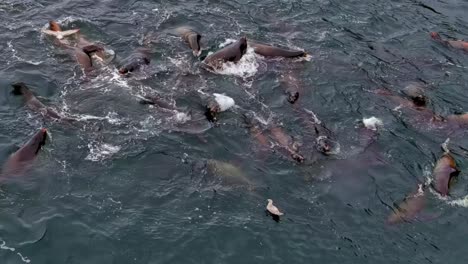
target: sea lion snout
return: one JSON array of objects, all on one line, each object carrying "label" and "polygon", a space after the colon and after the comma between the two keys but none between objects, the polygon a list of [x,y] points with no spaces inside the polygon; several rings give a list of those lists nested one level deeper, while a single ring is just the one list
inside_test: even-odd
[{"label": "sea lion snout", "polygon": [[25,83],[21,82],[17,82],[12,84],[13,89],[12,93],[15,95],[22,95],[23,93],[23,89],[27,89],[27,87]]},{"label": "sea lion snout", "polygon": [[285,92],[287,96],[287,101],[292,104],[294,104],[299,98],[299,93],[298,91],[294,91],[288,90]]},{"label": "sea lion snout", "polygon": [[442,40],[440,34],[436,32],[430,32],[430,35],[432,39],[437,40]]},{"label": "sea lion snout", "polygon": [[50,22],[49,20],[49,29],[52,31],[62,31],[60,26],[59,25],[56,21],[51,20]]},{"label": "sea lion snout", "polygon": [[219,104],[214,100],[210,100],[206,106],[205,116],[210,122],[214,122],[218,120],[217,119],[218,114],[220,111],[221,110]]}]

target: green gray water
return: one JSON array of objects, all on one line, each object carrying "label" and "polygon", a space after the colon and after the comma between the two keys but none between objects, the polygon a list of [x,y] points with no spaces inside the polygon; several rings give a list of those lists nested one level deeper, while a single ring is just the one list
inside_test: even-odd
[{"label": "green gray water", "polygon": [[[466,99],[468,54],[442,46],[429,38],[428,31],[440,31],[444,37],[468,38],[468,1],[370,1],[207,1],[110,1],[19,1],[5,0],[0,2],[0,77],[0,161],[4,162],[10,154],[41,126],[47,127],[53,136],[40,154],[33,170],[19,180],[0,186],[0,263],[101,263],[466,263],[468,208],[450,205],[450,201],[468,195],[466,140],[462,135],[452,139],[451,146],[462,172],[447,201],[431,194],[424,211],[429,220],[390,226],[384,224],[394,203],[398,203],[429,176],[447,134],[414,127],[405,115],[393,110],[394,106],[367,91],[384,86],[396,91],[413,81],[426,82],[432,110],[441,114],[468,111]],[[307,131],[295,118],[291,106],[285,101],[278,81],[282,72],[292,68],[296,70],[305,91],[300,103],[316,114],[333,132],[341,145],[341,154],[335,157],[319,156],[318,160],[300,165],[275,152],[259,159],[256,142],[243,125],[238,111],[223,112],[219,125],[200,135],[176,132],[166,114],[139,104],[135,98],[137,94],[157,92],[175,100],[181,108],[201,110],[200,91],[223,93],[234,98],[238,105],[281,123],[289,133],[300,139]],[[246,78],[204,72],[182,41],[170,33],[176,26],[190,25],[202,32],[204,48],[214,50],[227,39],[235,39],[242,35],[266,42],[302,48],[312,54],[311,61],[292,62],[259,60],[256,75]],[[79,28],[89,39],[103,43],[121,57],[127,56],[147,38],[152,38],[152,65],[142,73],[128,79],[115,78],[111,70],[102,69],[99,77],[84,79],[75,62],[39,32],[50,19],[57,19],[69,28]],[[46,121],[27,110],[21,99],[10,94],[10,83],[25,81],[45,103],[82,120],[73,124]],[[206,159],[218,159],[240,167],[256,189],[234,187],[207,180],[196,163]],[[357,121],[370,116],[380,117],[385,125],[370,153],[359,151]],[[271,198],[286,214],[278,224],[265,215],[266,198]],[[376,165],[366,160],[374,156],[384,161]]]}]

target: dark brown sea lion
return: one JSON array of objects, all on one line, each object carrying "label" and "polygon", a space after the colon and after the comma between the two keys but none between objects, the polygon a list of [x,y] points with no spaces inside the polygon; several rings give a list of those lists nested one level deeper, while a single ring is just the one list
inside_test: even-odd
[{"label": "dark brown sea lion", "polygon": [[125,59],[124,60],[121,67],[119,67],[119,73],[121,74],[125,74],[139,70],[142,66],[150,64],[150,55],[148,50],[144,49],[137,49],[136,52],[135,52]]},{"label": "dark brown sea lion", "polygon": [[260,55],[267,57],[283,57],[287,58],[302,57],[306,56],[308,54],[306,52],[299,50],[292,50],[271,46],[257,42],[249,41],[248,44],[250,46],[254,49],[254,52]]},{"label": "dark brown sea lion", "polygon": [[43,115],[43,116],[55,119],[61,119],[62,117],[56,112],[39,101],[36,97],[24,83],[20,82],[12,84],[13,88],[13,89],[12,93],[16,95],[22,95],[26,101],[26,105],[32,110]]},{"label": "dark brown sea lion", "polygon": [[181,27],[176,30],[183,40],[187,42],[189,46],[192,50],[193,51],[193,55],[197,57],[200,56],[201,53],[200,40],[202,36],[198,33],[192,29],[188,27]]},{"label": "dark brown sea lion", "polygon": [[418,190],[406,197],[402,203],[397,206],[387,219],[387,224],[395,224],[403,222],[408,222],[415,219],[425,206],[426,201],[427,197],[426,198],[426,193],[423,186],[420,186]]},{"label": "dark brown sea lion", "polygon": [[432,39],[457,49],[461,49],[465,51],[468,51],[468,43],[467,41],[457,40],[446,40],[442,39],[439,33],[435,32],[431,32],[430,34]]},{"label": "dark brown sea lion", "polygon": [[206,57],[204,61],[203,60],[204,64],[213,69],[217,69],[221,67],[222,63],[227,62],[238,62],[247,51],[247,41],[246,37],[241,37],[239,40]]},{"label": "dark brown sea lion", "polygon": [[32,166],[33,162],[37,156],[41,147],[45,145],[46,137],[47,139],[47,129],[42,128],[26,143],[17,151],[11,155],[4,165],[2,171],[2,177],[19,176],[23,174]]}]

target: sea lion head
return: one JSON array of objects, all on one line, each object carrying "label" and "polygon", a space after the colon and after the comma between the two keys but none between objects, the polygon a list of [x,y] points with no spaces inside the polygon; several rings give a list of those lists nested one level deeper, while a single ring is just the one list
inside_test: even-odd
[{"label": "sea lion head", "polygon": [[239,48],[242,56],[243,55],[246,53],[248,45],[247,44],[247,38],[244,36],[240,38],[239,43]]},{"label": "sea lion head", "polygon": [[126,74],[137,70],[143,65],[147,65],[150,63],[150,59],[142,54],[144,56],[138,56],[140,57],[130,59],[130,61],[119,69],[119,73],[122,74]]},{"label": "sea lion head", "polygon": [[12,93],[15,95],[23,95],[24,91],[26,91],[28,89],[25,83],[21,82],[17,82],[12,84],[13,89]]},{"label": "sea lion head", "polygon": [[62,30],[59,24],[55,21],[51,20],[50,22],[49,20],[49,29],[52,31],[62,31]]},{"label": "sea lion head", "polygon": [[218,120],[217,119],[218,114],[220,111],[221,110],[219,104],[215,101],[217,100],[211,100],[207,103],[206,108],[205,115],[210,122],[214,122]]},{"label": "sea lion head", "polygon": [[290,90],[286,90],[285,92],[287,96],[287,101],[292,104],[294,104],[299,98],[299,92],[297,91]]},{"label": "sea lion head", "polygon": [[424,91],[422,87],[416,84],[411,84],[407,86],[406,86],[403,91],[405,95],[409,97],[417,107],[425,107],[427,103],[427,98]]},{"label": "sea lion head", "polygon": [[90,56],[94,53],[100,52],[104,52],[104,48],[100,46],[95,44],[91,44],[91,45],[86,46],[82,48],[83,52]]},{"label": "sea lion head", "polygon": [[432,39],[440,41],[441,39],[442,41],[442,39],[439,33],[435,32],[430,32],[430,35]]},{"label": "sea lion head", "polygon": [[321,136],[317,138],[316,143],[316,147],[318,151],[325,155],[331,155],[335,149],[336,145],[336,143],[329,138],[325,136]]}]

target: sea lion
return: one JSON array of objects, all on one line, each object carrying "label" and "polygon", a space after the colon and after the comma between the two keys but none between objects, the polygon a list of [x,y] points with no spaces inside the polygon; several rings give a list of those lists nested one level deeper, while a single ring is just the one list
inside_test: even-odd
[{"label": "sea lion", "polygon": [[447,196],[449,192],[449,186],[451,178],[455,176],[460,172],[457,167],[454,159],[451,155],[447,147],[448,141],[445,142],[442,147],[445,151],[441,158],[437,162],[433,172],[433,176],[434,180],[432,184],[433,188],[442,196]]},{"label": "sea lion", "polygon": [[54,119],[60,119],[63,117],[49,107],[47,107],[36,98],[36,97],[30,90],[26,85],[26,84],[22,82],[20,82],[12,84],[13,89],[12,93],[15,95],[22,95],[26,101],[26,105],[32,110],[43,115],[43,116],[48,117]]},{"label": "sea lion", "polygon": [[[71,55],[75,58],[85,73],[89,73],[93,69],[93,65],[91,57],[94,53],[102,60],[104,60],[106,56],[104,48],[97,44],[92,43],[79,34],[79,29],[75,29],[66,31],[62,31],[60,25],[55,21],[49,21],[49,29],[44,31],[44,33],[57,37],[58,41],[57,43],[61,46],[68,50]],[[63,39],[64,36],[77,36],[77,41],[71,42]]]},{"label": "sea lion", "polygon": [[212,54],[206,57],[203,63],[210,68],[217,69],[221,67],[222,63],[229,62],[238,62],[247,51],[247,41],[246,37],[241,37],[239,40],[231,44]]},{"label": "sea lion", "polygon": [[137,70],[141,68],[142,66],[150,64],[150,58],[148,50],[144,49],[137,49],[137,50],[123,61],[121,67],[119,67],[119,73],[121,74],[125,74],[136,71]]},{"label": "sea lion", "polygon": [[287,73],[282,75],[280,80],[281,84],[285,87],[284,93],[285,93],[287,97],[287,101],[292,104],[296,103],[300,96],[302,92],[302,88],[298,78],[297,78],[296,74],[292,71],[288,71]]},{"label": "sea lion", "polygon": [[202,36],[198,33],[192,29],[188,27],[181,27],[177,29],[176,28],[177,33],[181,36],[183,40],[187,42],[189,46],[192,50],[193,51],[193,55],[197,57],[200,56],[201,53],[200,40]]},{"label": "sea lion", "polygon": [[17,151],[10,156],[3,167],[1,175],[4,177],[14,176],[18,176],[24,174],[32,165],[32,163],[37,156],[40,150],[45,144],[47,136],[47,129],[43,128],[36,132],[30,140],[26,143]]},{"label": "sea lion", "polygon": [[194,169],[197,173],[202,172],[204,181],[210,182],[215,184],[219,184],[223,186],[236,187],[242,187],[253,188],[254,184],[252,182],[239,167],[232,164],[231,163],[213,159],[197,161],[194,165]]},{"label": "sea lion", "polygon": [[283,57],[288,58],[303,57],[307,55],[307,53],[303,51],[299,50],[290,50],[272,46],[270,46],[266,44],[259,43],[257,42],[249,41],[248,44],[250,46],[254,49],[254,52],[265,57]]},{"label": "sea lion", "polygon": [[277,126],[273,126],[273,127],[269,129],[271,138],[284,150],[289,154],[291,158],[299,163],[303,163],[305,159],[303,155],[299,152],[297,142],[293,141],[291,136],[287,135],[286,133],[281,127]]},{"label": "sea lion", "polygon": [[417,191],[413,193],[406,197],[402,203],[397,206],[387,219],[387,224],[396,224],[402,222],[408,222],[416,218],[419,213],[421,212],[425,205],[427,199],[426,194],[422,185],[420,185]]},{"label": "sea lion", "polygon": [[442,39],[439,33],[435,32],[431,32],[430,34],[432,39],[433,39],[444,44],[452,47],[457,49],[461,49],[465,51],[468,51],[468,43],[467,41],[457,40],[446,40]]}]

